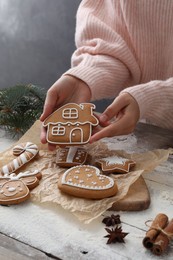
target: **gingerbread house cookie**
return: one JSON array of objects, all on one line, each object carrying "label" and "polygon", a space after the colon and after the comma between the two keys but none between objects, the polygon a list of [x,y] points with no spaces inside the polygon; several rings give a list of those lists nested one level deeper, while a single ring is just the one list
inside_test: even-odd
[{"label": "gingerbread house cookie", "polygon": [[90,103],[74,104],[76,103],[68,103],[55,111],[43,122],[43,126],[47,128],[47,140],[49,143],[61,145],[79,145],[88,143],[92,133],[92,127],[97,126],[98,124],[98,119],[94,116],[93,111],[95,109],[95,105]]},{"label": "gingerbread house cookie", "polygon": [[88,165],[82,165],[80,166],[76,166],[71,168],[64,172],[64,173],[60,178],[58,182],[58,188],[65,193],[77,197],[91,199],[100,199],[116,195],[118,191],[117,185],[113,179],[107,176],[103,175],[101,175],[100,170],[96,167]]},{"label": "gingerbread house cookie", "polygon": [[100,166],[103,173],[128,173],[130,171],[131,167],[135,166],[136,163],[133,160],[125,158],[118,156],[112,156],[104,158],[103,158],[96,160],[96,165]]},{"label": "gingerbread house cookie", "polygon": [[71,147],[60,148],[57,150],[56,159],[56,164],[61,167],[69,167],[86,164],[86,163],[89,159],[90,156],[89,155],[85,150],[85,149],[75,146],[69,146]]}]

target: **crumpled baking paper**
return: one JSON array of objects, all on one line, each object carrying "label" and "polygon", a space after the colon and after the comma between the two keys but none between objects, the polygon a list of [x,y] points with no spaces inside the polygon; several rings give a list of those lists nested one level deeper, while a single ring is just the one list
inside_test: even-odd
[{"label": "crumpled baking paper", "polygon": [[86,150],[92,157],[90,164],[94,165],[95,159],[113,155],[117,155],[132,159],[136,162],[136,166],[129,173],[116,175],[112,173],[110,176],[115,179],[118,187],[118,194],[112,197],[99,200],[93,200],[78,198],[64,194],[57,187],[57,183],[60,176],[66,169],[58,167],[55,162],[56,156],[56,151],[47,151],[47,145],[40,144],[40,129],[41,125],[40,121],[36,121],[35,123],[17,143],[4,152],[0,154],[0,167],[1,167],[11,161],[14,157],[11,149],[17,144],[30,141],[38,145],[39,149],[39,154],[31,161],[22,167],[21,171],[30,170],[32,171],[36,169],[42,173],[42,179],[37,187],[31,191],[31,200],[35,203],[46,206],[47,204],[51,209],[57,205],[61,205],[65,209],[69,211],[77,217],[81,221],[88,223],[102,214],[107,210],[111,208],[112,205],[126,196],[130,187],[141,175],[152,171],[161,163],[167,160],[171,152],[172,154],[172,149],[159,149],[142,153],[128,153],[122,150],[110,150],[106,144],[100,141],[93,144],[88,144],[84,146]]}]

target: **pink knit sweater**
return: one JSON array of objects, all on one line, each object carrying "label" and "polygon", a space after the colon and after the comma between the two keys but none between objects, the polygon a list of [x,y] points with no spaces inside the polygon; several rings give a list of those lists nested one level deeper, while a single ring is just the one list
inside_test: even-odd
[{"label": "pink knit sweater", "polygon": [[149,122],[165,128],[173,129],[173,0],[106,0],[83,0],[80,5],[77,14],[77,22],[75,39],[77,48],[72,57],[72,68],[65,73],[78,77],[88,84],[91,90],[93,100],[116,97],[119,93],[128,92],[135,98],[139,105],[140,109],[140,118],[145,119]]}]

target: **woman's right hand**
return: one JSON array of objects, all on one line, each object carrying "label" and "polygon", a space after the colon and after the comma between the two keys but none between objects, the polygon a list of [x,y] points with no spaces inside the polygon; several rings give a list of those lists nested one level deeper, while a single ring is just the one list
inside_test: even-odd
[{"label": "woman's right hand", "polygon": [[[40,120],[43,122],[51,113],[60,107],[67,103],[84,103],[89,102],[91,97],[91,93],[89,88],[88,85],[81,80],[72,76],[68,75],[64,75],[66,76],[63,76],[54,83],[47,92],[42,115],[40,116]],[[40,138],[42,143],[44,144],[47,142],[46,139],[46,130],[43,126],[41,130],[41,134]],[[48,144],[48,149],[50,150],[54,150],[56,146],[52,144]]]}]

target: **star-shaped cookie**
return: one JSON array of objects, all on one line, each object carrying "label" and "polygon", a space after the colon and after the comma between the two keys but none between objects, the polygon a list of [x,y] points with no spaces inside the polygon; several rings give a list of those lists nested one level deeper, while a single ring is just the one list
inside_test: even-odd
[{"label": "star-shaped cookie", "polygon": [[102,169],[103,173],[128,173],[130,171],[131,167],[135,166],[136,163],[133,160],[129,159],[114,155],[109,157],[103,158],[96,160],[96,164]]}]

